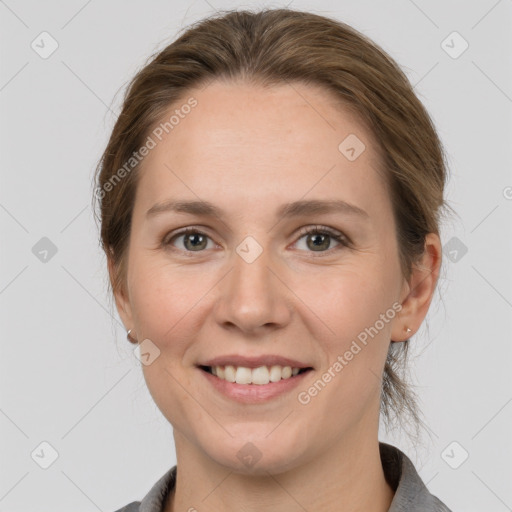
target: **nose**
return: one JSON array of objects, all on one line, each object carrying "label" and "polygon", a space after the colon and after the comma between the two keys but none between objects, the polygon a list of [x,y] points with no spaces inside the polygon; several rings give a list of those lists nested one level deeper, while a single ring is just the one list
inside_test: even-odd
[{"label": "nose", "polygon": [[281,328],[289,322],[291,315],[291,293],[285,284],[285,279],[275,268],[268,250],[264,249],[262,253],[252,262],[247,261],[234,251],[232,268],[219,284],[219,296],[215,306],[215,317],[218,324],[231,329],[237,328],[246,334],[262,335],[268,330]]}]

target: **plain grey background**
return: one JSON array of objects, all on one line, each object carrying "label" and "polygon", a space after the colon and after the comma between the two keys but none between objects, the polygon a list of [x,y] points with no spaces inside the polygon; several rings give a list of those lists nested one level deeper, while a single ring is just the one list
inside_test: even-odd
[{"label": "plain grey background", "polygon": [[[107,294],[105,264],[90,206],[93,172],[115,120],[126,83],[152,53],[172,42],[180,29],[218,9],[280,7],[287,3],[192,1],[88,0],[35,2],[0,0],[1,52],[0,84],[1,158],[0,219],[1,238],[0,285],[1,344],[0,454],[0,510],[15,512],[39,510],[66,511],[111,511],[140,498],[175,461],[172,430],[153,402],[116,311],[112,312]],[[382,46],[404,69],[433,118],[447,151],[451,175],[446,197],[459,216],[443,226],[444,274],[424,325],[413,339],[414,357],[410,367],[430,436],[417,446],[401,433],[379,436],[409,454],[429,489],[456,512],[500,512],[512,509],[512,356],[512,257],[512,143],[512,1],[370,0],[306,1],[294,0],[289,7],[331,16],[354,26]]]}]

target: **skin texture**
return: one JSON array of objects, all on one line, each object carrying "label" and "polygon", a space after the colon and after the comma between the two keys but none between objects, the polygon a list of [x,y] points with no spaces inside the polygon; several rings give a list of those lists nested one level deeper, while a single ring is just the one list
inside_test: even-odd
[{"label": "skin texture", "polygon": [[[378,427],[381,380],[390,340],[405,341],[420,327],[431,301],[439,273],[441,246],[438,235],[428,234],[422,265],[407,284],[400,271],[392,207],[384,182],[377,171],[380,162],[377,144],[359,119],[322,88],[303,84],[263,87],[249,84],[217,81],[204,88],[189,92],[199,103],[145,158],[135,200],[125,289],[115,292],[118,314],[139,342],[149,338],[161,352],[152,364],[142,367],[150,393],[174,430],[178,467],[177,488],[166,504],[166,511],[210,510],[337,511],[387,512],[394,494],[385,480],[378,449]],[[299,388],[261,404],[243,405],[218,394],[195,365],[206,359],[232,353],[248,355],[276,354],[293,358],[313,367]],[[396,303],[403,307],[306,406],[297,400],[298,391],[307,390],[350,346],[360,333],[373,324]],[[286,219],[275,217],[279,205],[302,199],[342,199],[367,211],[367,219],[336,212]],[[210,201],[226,212],[222,218],[168,212],[146,219],[148,208],[170,199]],[[329,237],[315,249],[315,234],[303,235],[298,230],[317,225],[329,227],[350,238],[348,247]],[[355,161],[349,161],[337,147],[350,134],[356,134],[367,148]],[[248,235],[254,238],[264,251],[249,265],[235,250]],[[208,236],[198,251],[181,236],[172,234],[190,225]],[[249,441],[261,452],[261,459],[250,468],[237,459],[237,452]]]}]

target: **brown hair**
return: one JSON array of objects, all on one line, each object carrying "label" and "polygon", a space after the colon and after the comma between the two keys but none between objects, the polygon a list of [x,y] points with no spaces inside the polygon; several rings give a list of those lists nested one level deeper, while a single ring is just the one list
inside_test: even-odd
[{"label": "brown hair", "polygon": [[[225,11],[195,23],[172,43],[152,56],[127,87],[121,112],[96,170],[96,199],[100,199],[101,245],[114,269],[110,284],[113,290],[122,290],[125,283],[128,240],[140,165],[134,157],[155,125],[161,122],[171,105],[182,99],[193,88],[197,88],[215,79],[246,80],[265,86],[290,82],[319,85],[334,93],[341,103],[356,111],[378,141],[396,223],[400,262],[404,278],[409,279],[413,265],[423,254],[426,233],[438,233],[442,210],[448,207],[443,198],[447,170],[442,146],[429,116],[403,72],[386,53],[363,35],[344,23],[315,14],[287,9],[271,9],[258,12],[242,11]],[[391,343],[384,370],[381,409],[389,426],[392,412],[398,416],[407,411],[418,425],[419,418],[414,395],[402,378],[409,340],[402,343]]]}]

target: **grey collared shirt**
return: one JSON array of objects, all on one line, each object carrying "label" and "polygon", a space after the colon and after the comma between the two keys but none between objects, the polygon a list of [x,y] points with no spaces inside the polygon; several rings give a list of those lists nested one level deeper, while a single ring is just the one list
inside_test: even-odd
[{"label": "grey collared shirt", "polygon": [[[397,448],[391,445],[380,442],[379,446],[381,459],[386,479],[394,490],[395,494],[388,512],[452,512],[438,498],[430,493],[419,476],[411,460]],[[115,512],[163,512],[164,504],[169,493],[173,491],[175,486],[177,466],[174,466],[158,480],[141,502],[133,502]]]}]

